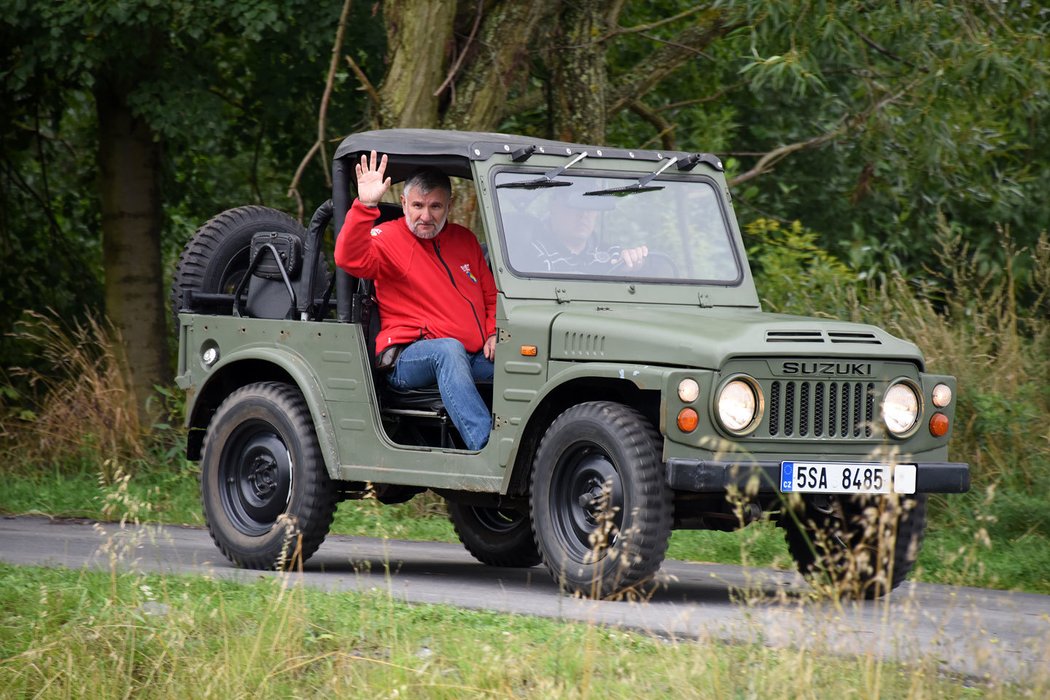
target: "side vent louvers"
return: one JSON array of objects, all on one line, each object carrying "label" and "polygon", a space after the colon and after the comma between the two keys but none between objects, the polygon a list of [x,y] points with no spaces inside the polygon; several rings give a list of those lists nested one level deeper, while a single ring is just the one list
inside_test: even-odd
[{"label": "side vent louvers", "polygon": [[867,332],[828,331],[828,337],[832,343],[845,343],[866,344],[879,345],[881,342],[874,333]]},{"label": "side vent louvers", "polygon": [[567,332],[564,338],[564,349],[567,355],[573,355],[591,357],[600,357],[604,355],[604,349],[606,338],[604,335],[599,335],[587,333]]}]

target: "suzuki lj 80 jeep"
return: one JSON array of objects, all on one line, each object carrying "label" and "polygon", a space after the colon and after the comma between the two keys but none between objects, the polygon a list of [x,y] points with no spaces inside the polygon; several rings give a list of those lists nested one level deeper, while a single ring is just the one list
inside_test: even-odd
[{"label": "suzuki lj 80 jeep", "polygon": [[[597,598],[625,594],[655,578],[674,528],[733,530],[766,517],[780,525],[801,573],[833,582],[844,593],[869,597],[887,593],[904,579],[916,558],[926,525],[926,494],[965,492],[969,485],[969,466],[947,460],[955,403],[955,379],[927,373],[917,346],[872,326],[762,312],[719,158],[709,154],[627,149],[566,143],[512,135],[421,130],[387,130],[352,134],[334,153],[332,198],[317,209],[307,228],[276,210],[249,205],[224,212],[201,226],[182,252],[171,293],[179,324],[178,384],[187,392],[188,459],[201,461],[201,495],[208,528],[221,551],[238,566],[269,569],[313,554],[325,538],[339,500],[369,497],[390,505],[430,490],[444,498],[456,531],[469,552],[483,564],[506,567],[544,565],[565,590]],[[373,150],[388,156],[387,174],[397,183],[427,165],[451,176],[458,196],[476,207],[475,231],[486,248],[498,290],[494,380],[479,389],[492,409],[491,437],[483,450],[465,451],[435,388],[399,393],[373,365],[379,317],[371,282],[332,268],[329,229],[339,232],[355,194],[354,165]],[[552,243],[557,230],[586,228],[587,247],[581,252]],[[400,206],[381,204],[377,221],[401,216]],[[641,246],[649,252],[638,265],[624,254]]]}]

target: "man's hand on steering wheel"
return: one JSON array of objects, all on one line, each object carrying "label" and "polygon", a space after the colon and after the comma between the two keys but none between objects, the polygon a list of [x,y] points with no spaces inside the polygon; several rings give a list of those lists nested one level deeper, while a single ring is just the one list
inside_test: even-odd
[{"label": "man's hand on steering wheel", "polygon": [[629,269],[637,268],[643,264],[649,251],[647,245],[642,245],[635,247],[622,249],[620,253],[620,265]]}]

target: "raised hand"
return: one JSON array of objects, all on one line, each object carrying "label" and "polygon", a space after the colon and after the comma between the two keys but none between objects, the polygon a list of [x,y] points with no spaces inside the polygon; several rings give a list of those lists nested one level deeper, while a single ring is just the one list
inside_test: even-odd
[{"label": "raised hand", "polygon": [[377,152],[372,150],[370,158],[362,154],[360,163],[355,166],[359,202],[372,208],[377,205],[391,185],[391,179],[384,176],[387,164],[387,155],[383,155],[377,166]]}]

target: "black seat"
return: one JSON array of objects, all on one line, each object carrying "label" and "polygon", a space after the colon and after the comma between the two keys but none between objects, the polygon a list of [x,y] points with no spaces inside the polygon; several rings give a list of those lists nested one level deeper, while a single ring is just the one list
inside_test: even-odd
[{"label": "black seat", "polygon": [[[388,372],[374,369],[374,376],[381,413],[384,422],[392,424],[391,437],[403,428],[416,443],[429,444],[435,440],[425,438],[423,427],[427,427],[437,434],[438,447],[455,447],[450,431],[451,422],[436,384],[428,387],[404,390],[392,386],[387,380]],[[359,280],[359,291],[370,295],[362,303],[362,319],[365,328],[369,357],[375,358],[375,340],[380,327],[378,305],[375,300],[373,283],[369,280]]]}]

